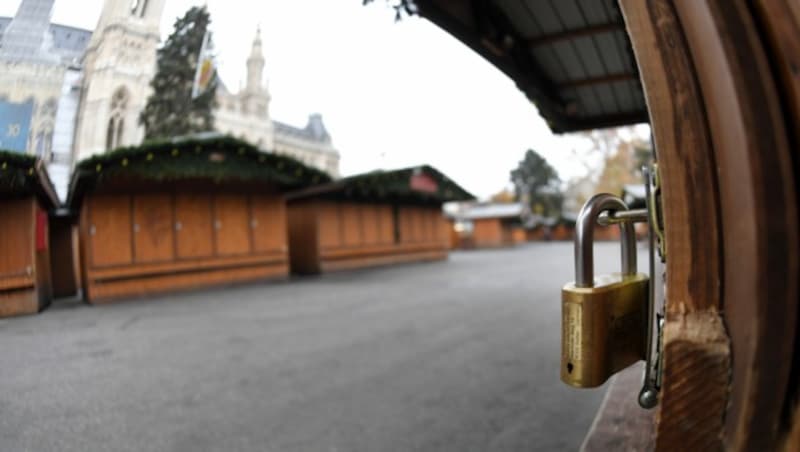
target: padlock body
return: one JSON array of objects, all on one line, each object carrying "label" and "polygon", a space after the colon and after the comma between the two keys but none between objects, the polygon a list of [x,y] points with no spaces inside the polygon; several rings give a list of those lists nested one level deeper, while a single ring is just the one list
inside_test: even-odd
[{"label": "padlock body", "polygon": [[646,312],[649,296],[649,279],[647,274],[626,275],[615,273],[596,277],[594,287],[576,287],[574,283],[569,283],[562,288],[562,343],[561,380],[567,384],[577,387],[594,387],[602,385],[609,377],[636,362],[645,359],[646,339]]}]

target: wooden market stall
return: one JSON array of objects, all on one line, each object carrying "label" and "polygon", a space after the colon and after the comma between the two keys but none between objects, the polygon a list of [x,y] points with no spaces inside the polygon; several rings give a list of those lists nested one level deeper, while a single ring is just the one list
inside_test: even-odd
[{"label": "wooden market stall", "polygon": [[459,219],[470,224],[469,242],[472,248],[482,248],[511,246],[524,242],[524,232],[522,225],[523,206],[519,203],[487,203],[467,206],[459,215]]},{"label": "wooden market stall", "polygon": [[526,240],[530,242],[549,241],[550,239],[550,230],[549,226],[542,224],[538,224],[533,227],[526,229]]},{"label": "wooden market stall", "polygon": [[447,201],[472,199],[472,195],[429,165],[392,171],[378,171],[345,178],[332,183],[303,190],[288,195],[290,251],[292,271],[299,273],[315,273],[405,262],[446,259],[449,247],[449,222],[443,217],[442,204]]},{"label": "wooden market stall", "polygon": [[282,195],[285,191],[328,181],[327,175],[290,158],[261,152],[253,146],[231,138],[224,137],[202,140],[194,139],[119,149],[108,154],[93,157],[78,164],[72,183],[68,202],[74,211],[79,212],[79,221],[82,279],[86,299],[91,302],[227,283],[286,277],[289,270],[285,207]]},{"label": "wooden market stall", "polygon": [[37,313],[51,302],[52,292],[49,254],[48,223],[48,212],[58,205],[57,197],[41,161],[33,157],[0,150],[0,317]]}]

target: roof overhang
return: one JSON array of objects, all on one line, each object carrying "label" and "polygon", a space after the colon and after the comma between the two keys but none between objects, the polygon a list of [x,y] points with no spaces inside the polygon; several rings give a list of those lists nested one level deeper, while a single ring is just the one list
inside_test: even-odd
[{"label": "roof overhang", "polygon": [[371,202],[380,201],[426,203],[434,203],[439,204],[451,201],[462,201],[474,199],[474,196],[436,169],[428,165],[386,171],[380,170],[346,177],[330,183],[314,186],[288,194],[285,198],[290,201],[297,201],[309,199],[341,199]]},{"label": "roof overhang", "polygon": [[214,135],[201,135],[158,142],[145,143],[140,146],[121,148],[105,154],[96,155],[78,163],[72,177],[67,203],[70,208],[76,209],[87,192],[101,190],[106,186],[112,186],[116,183],[127,180],[149,184],[182,181],[205,182],[216,185],[225,184],[248,184],[275,187],[283,192],[325,183],[331,180],[330,175],[287,156],[264,152],[246,142],[231,137]]},{"label": "roof overhang", "polygon": [[16,196],[35,195],[48,210],[57,208],[60,204],[58,197],[43,162],[36,157],[9,151],[0,150],[0,196]]},{"label": "roof overhang", "polygon": [[536,0],[504,1],[500,0],[474,1],[470,0],[413,0],[416,12],[441,27],[485,58],[512,79],[535,105],[554,133],[560,133],[619,126],[648,122],[648,114],[637,67],[626,31],[624,21],[615,0],[582,1],[578,0],[540,1]]}]

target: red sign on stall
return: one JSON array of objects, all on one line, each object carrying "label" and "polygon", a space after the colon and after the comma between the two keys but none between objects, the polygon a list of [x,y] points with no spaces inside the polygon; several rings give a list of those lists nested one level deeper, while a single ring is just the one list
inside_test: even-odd
[{"label": "red sign on stall", "polygon": [[436,193],[438,190],[438,185],[436,181],[430,176],[422,172],[414,172],[410,179],[410,189],[418,191],[432,193]]}]

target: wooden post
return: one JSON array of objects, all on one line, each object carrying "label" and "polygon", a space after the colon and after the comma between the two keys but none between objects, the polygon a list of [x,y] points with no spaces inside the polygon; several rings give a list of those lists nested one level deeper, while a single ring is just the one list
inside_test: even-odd
[{"label": "wooden post", "polygon": [[688,49],[672,2],[665,0],[622,0],[620,3],[637,60],[648,105],[662,184],[662,194],[667,250],[666,275],[667,316],[664,331],[664,374],[656,433],[656,450],[669,450],[681,445],[686,450],[719,450],[722,446],[720,435],[723,427],[724,408],[727,401],[730,350],[719,310],[721,298],[720,235],[714,158],[702,97]]},{"label": "wooden post", "polygon": [[718,181],[723,229],[724,293],[724,312],[732,343],[733,357],[730,404],[726,414],[725,445],[732,450],[774,450],[777,442],[780,414],[783,406],[791,363],[797,307],[798,238],[797,209],[792,162],[782,110],[772,71],[749,6],[744,1],[724,2],[703,0],[676,2],[676,8],[691,50],[706,107],[718,170]]},{"label": "wooden post", "polygon": [[[787,127],[794,127],[785,115],[763,39],[752,17],[752,9],[743,2],[650,0],[646,2],[623,0],[621,4],[642,76],[661,169],[667,241],[667,317],[664,332],[664,382],[656,442],[656,449],[686,449],[775,450],[780,439],[779,424],[786,400],[796,330],[798,286],[798,230],[796,189]],[[685,190],[694,185],[695,193]]]}]

